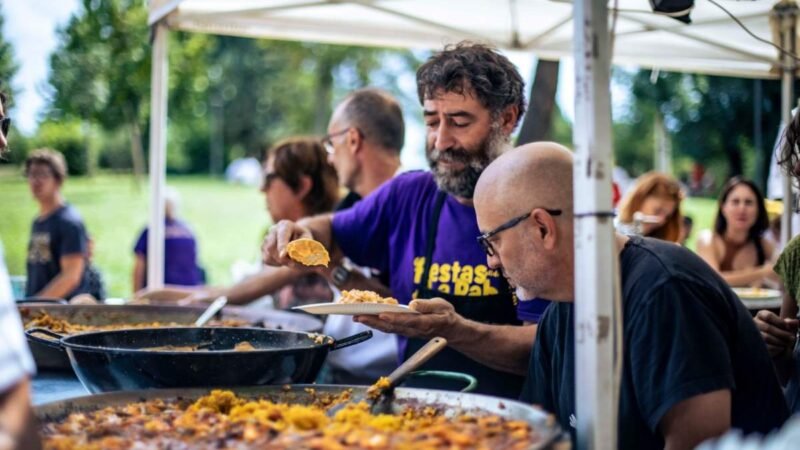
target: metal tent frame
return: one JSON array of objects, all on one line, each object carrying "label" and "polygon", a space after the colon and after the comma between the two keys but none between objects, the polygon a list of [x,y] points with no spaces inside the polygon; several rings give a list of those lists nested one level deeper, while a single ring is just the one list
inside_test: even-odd
[{"label": "metal tent frame", "polygon": [[[574,57],[576,63],[575,164],[575,202],[576,260],[582,264],[576,274],[577,397],[581,399],[577,409],[578,448],[611,449],[616,447],[616,398],[614,374],[614,325],[620,325],[614,299],[619,284],[616,266],[608,262],[617,260],[611,216],[611,173],[613,162],[610,126],[609,75],[611,62],[679,71],[744,77],[784,79],[783,121],[788,124],[793,97],[792,84],[796,70],[794,57],[779,53],[772,45],[750,38],[729,16],[708,0],[698,0],[692,14],[693,24],[687,26],[667,17],[651,14],[647,0],[613,0],[617,22],[612,56],[608,26],[609,8],[604,1],[582,0],[460,0],[457,5],[440,0],[150,0],[149,22],[153,31],[153,50],[150,157],[151,208],[148,247],[148,287],[163,286],[163,198],[165,175],[168,59],[167,44],[169,29],[228,35],[376,46],[439,48],[444,44],[467,39],[491,42],[501,48],[527,51],[543,59]],[[737,2],[721,1],[753,33],[771,40],[795,53],[797,10],[794,0],[771,1]],[[785,208],[784,240],[790,235],[789,208]]]}]

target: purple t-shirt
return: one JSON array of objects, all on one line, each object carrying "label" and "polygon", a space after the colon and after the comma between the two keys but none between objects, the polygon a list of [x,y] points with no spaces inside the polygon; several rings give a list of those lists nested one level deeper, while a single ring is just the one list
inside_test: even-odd
[{"label": "purple t-shirt", "polygon": [[[187,286],[194,286],[202,284],[201,276],[196,257],[196,242],[192,232],[184,223],[176,220],[165,220],[165,243],[164,280],[165,284]],[[148,230],[146,229],[141,233],[133,251],[138,255],[147,256],[147,242]]]},{"label": "purple t-shirt", "polygon": [[[431,172],[415,171],[397,176],[351,208],[335,214],[333,220],[334,238],[345,254],[357,265],[374,268],[389,276],[389,284],[393,294],[401,303],[408,304],[416,295],[416,285],[421,282],[425,263],[425,248],[430,222],[432,218],[437,188]],[[460,204],[453,196],[447,196],[441,213],[428,283],[431,289],[467,297],[475,297],[476,301],[481,301],[483,296],[498,294],[501,284],[501,275],[487,266],[486,254],[475,238],[480,234],[474,208]],[[520,320],[532,320],[521,316]]]}]

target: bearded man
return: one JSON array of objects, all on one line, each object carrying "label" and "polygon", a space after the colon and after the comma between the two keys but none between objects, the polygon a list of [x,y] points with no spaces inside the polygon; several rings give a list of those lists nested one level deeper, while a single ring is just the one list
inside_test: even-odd
[{"label": "bearded man", "polygon": [[[485,252],[476,239],[479,234],[472,198],[478,178],[486,167],[509,147],[509,137],[525,111],[524,82],[511,62],[489,47],[463,42],[433,55],[417,72],[418,94],[424,111],[430,172],[411,172],[395,177],[349,210],[293,222],[281,221],[264,240],[264,262],[274,265],[295,265],[286,254],[286,243],[301,237],[317,239],[332,252],[340,251],[357,265],[374,268],[388,275],[393,296],[421,314],[382,314],[375,316],[356,316],[354,320],[379,330],[399,335],[399,359],[404,360],[422,345],[425,340],[440,335],[448,340],[449,346],[422,367],[463,372],[478,378],[478,392],[512,398],[519,396],[536,329],[536,314],[518,305],[511,289],[501,272],[487,267]],[[433,382],[425,387],[451,388],[443,382]],[[541,301],[520,303],[543,309]]]}]

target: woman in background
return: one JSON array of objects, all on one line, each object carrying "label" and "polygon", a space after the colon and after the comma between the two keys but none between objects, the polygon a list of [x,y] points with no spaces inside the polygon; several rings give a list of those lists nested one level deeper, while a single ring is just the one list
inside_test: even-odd
[{"label": "woman in background", "polygon": [[778,281],[772,269],[775,255],[774,246],[764,235],[770,225],[763,197],[760,191],[753,182],[739,177],[734,177],[726,183],[720,195],[718,203],[718,212],[713,230],[706,230],[697,237],[697,253],[733,287],[750,286],[762,286],[770,280]]},{"label": "woman in background", "polygon": [[619,209],[619,222],[625,227],[634,227],[632,231],[643,236],[678,243],[680,238],[682,222],[680,207],[683,196],[679,183],[669,175],[657,172],[647,172],[637,179],[635,186],[628,191],[621,201]]}]

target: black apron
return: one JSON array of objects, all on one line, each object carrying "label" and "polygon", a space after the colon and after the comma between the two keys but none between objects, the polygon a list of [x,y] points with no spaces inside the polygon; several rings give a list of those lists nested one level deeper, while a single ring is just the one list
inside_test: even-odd
[{"label": "black apron", "polygon": [[[470,320],[486,323],[509,325],[522,325],[517,317],[514,298],[510,288],[504,278],[500,277],[501,285],[498,290],[498,294],[481,297],[460,296],[452,294],[447,294],[428,288],[429,276],[438,228],[439,218],[447,194],[438,190],[431,222],[427,231],[427,239],[425,253],[425,265],[421,281],[417,288],[417,298],[426,299],[438,297],[446,300],[453,305],[457,313]],[[462,372],[473,376],[479,381],[475,392],[515,399],[519,397],[524,378],[516,375],[495,370],[479,363],[451,348],[447,347],[422,366],[422,370],[438,370]],[[452,382],[437,380],[432,378],[414,382],[415,386],[436,389],[458,389]],[[408,339],[404,357],[406,359],[423,346],[428,340]]]}]

